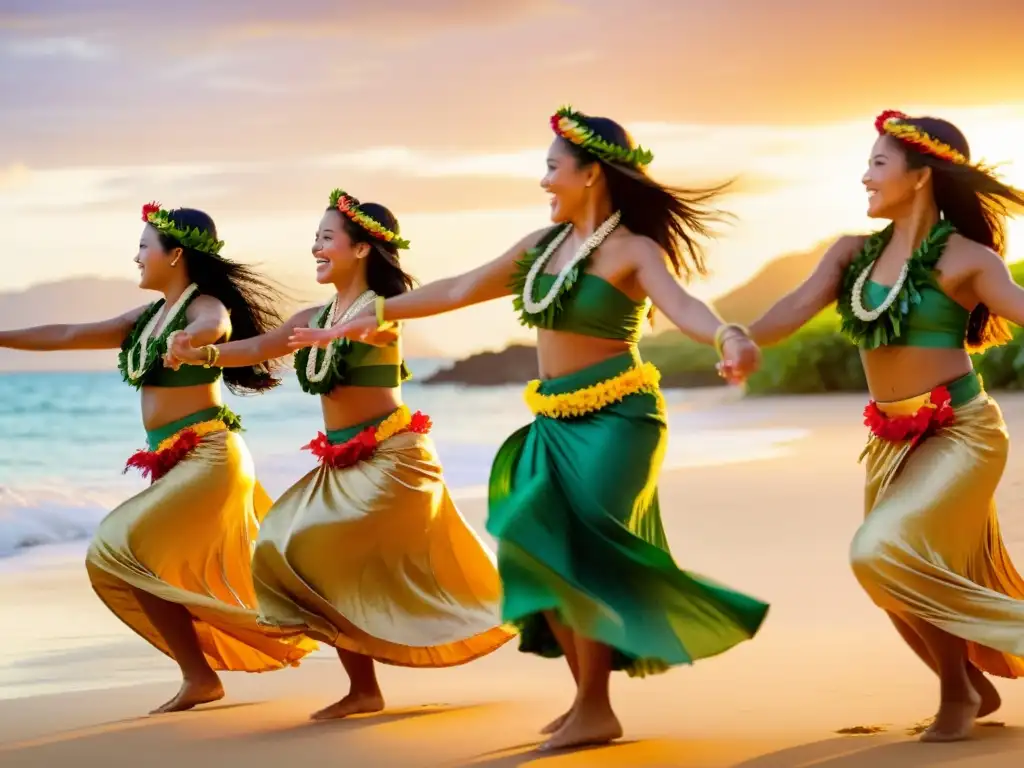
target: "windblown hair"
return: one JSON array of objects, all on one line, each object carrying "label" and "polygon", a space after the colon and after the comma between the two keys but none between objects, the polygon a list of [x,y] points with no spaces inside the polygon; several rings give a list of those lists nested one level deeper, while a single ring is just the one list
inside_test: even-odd
[{"label": "windblown hair", "polygon": [[[989,248],[1005,258],[1007,218],[1024,209],[1024,193],[1002,182],[991,169],[982,164],[956,163],[937,157],[900,140],[892,138],[904,153],[910,169],[930,167],[932,172],[932,185],[935,201],[941,216],[953,224],[959,234]],[[1013,337],[1006,320],[992,314],[987,306],[979,303],[971,313],[967,333],[967,345],[973,352],[1005,343]],[[950,122],[932,117],[910,117],[902,120],[954,149],[970,160],[970,147],[962,131]]]},{"label": "windblown hair", "polygon": [[[216,298],[225,306],[231,319],[232,339],[240,340],[258,336],[279,326],[283,321],[278,309],[283,300],[281,292],[250,267],[183,246],[174,237],[158,231],[160,241],[165,250],[182,248],[189,279],[197,285],[199,293]],[[270,364],[255,367],[227,368],[222,372],[225,384],[234,394],[254,394],[270,389],[280,384]],[[203,211],[180,207],[169,212],[169,216],[179,230],[197,226],[217,239],[216,226],[211,217]]]},{"label": "windblown hair", "polygon": [[[695,276],[706,276],[707,270],[702,240],[713,236],[712,225],[723,220],[727,216],[713,205],[716,198],[728,187],[728,183],[707,189],[686,189],[664,185],[651,178],[643,168],[610,162],[563,138],[558,138],[581,165],[599,162],[604,170],[613,209],[621,211],[623,225],[633,232],[650,238],[665,250],[676,275],[689,281]],[[622,126],[607,117],[581,116],[587,127],[607,142],[629,149],[636,148],[632,138]]]},{"label": "windblown hair", "polygon": [[[353,243],[367,243],[371,248],[371,253],[367,260],[366,269],[367,286],[378,295],[387,298],[393,297],[412,289],[416,283],[415,279],[402,268],[399,256],[399,251],[393,244],[375,237],[368,231],[332,206],[326,209],[337,213],[342,220],[345,231]],[[353,204],[358,205],[360,210],[396,234],[400,234],[399,221],[389,209],[378,203],[360,203],[353,198]]]}]

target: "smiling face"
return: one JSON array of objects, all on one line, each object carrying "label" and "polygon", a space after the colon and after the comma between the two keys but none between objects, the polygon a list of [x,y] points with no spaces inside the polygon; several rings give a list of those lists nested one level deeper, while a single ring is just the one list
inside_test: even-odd
[{"label": "smiling face", "polygon": [[316,277],[318,284],[346,284],[360,264],[370,254],[370,246],[364,242],[354,242],[349,236],[343,215],[334,208],[325,212],[320,223],[312,250],[316,263]]},{"label": "smiling face", "polygon": [[183,256],[182,248],[165,249],[160,239],[158,231],[151,225],[145,224],[140,238],[139,251],[134,260],[140,271],[139,287],[152,290],[161,290],[171,282],[175,274],[175,270],[184,267],[179,263]]},{"label": "smiling face", "polygon": [[861,180],[868,193],[868,217],[893,220],[911,209],[917,196],[923,192],[930,177],[930,168],[911,169],[908,165],[906,154],[897,139],[884,135],[877,139],[872,149],[867,171]]},{"label": "smiling face", "polygon": [[590,195],[595,191],[595,183],[600,173],[599,164],[595,162],[581,164],[577,158],[569,149],[564,139],[556,138],[549,149],[547,160],[547,172],[540,182],[541,186],[551,197],[551,220],[556,223],[570,221],[585,207]]}]

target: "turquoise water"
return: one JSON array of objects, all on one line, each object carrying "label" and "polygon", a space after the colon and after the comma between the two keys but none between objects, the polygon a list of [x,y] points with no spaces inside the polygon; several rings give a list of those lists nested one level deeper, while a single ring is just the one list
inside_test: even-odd
[{"label": "turquoise water", "polygon": [[[137,474],[121,474],[127,456],[145,445],[137,397],[116,372],[0,374],[0,558],[29,547],[87,538],[105,512],[146,485]],[[414,381],[403,387],[407,404],[432,416],[434,435],[450,487],[463,496],[480,492],[487,479],[490,462],[504,437],[531,419],[518,386],[486,388],[419,385]],[[271,495],[278,495],[314,464],[308,453],[300,450],[322,427],[318,398],[304,395],[291,375],[280,388],[260,397],[225,396],[228,404],[244,418],[245,438],[256,461],[260,479]],[[683,390],[666,392],[670,413],[669,466],[717,463],[772,454],[781,442],[800,436],[788,430],[745,430],[717,410],[694,410],[693,397]],[[409,361],[415,377],[422,379],[444,363],[440,360]]]}]

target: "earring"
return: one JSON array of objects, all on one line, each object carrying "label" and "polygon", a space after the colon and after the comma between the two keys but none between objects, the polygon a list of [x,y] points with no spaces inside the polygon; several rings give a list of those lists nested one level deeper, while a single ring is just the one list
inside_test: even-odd
[{"label": "earring", "polygon": [[592,186],[592,182],[590,182],[588,181],[585,186],[588,188],[589,188]]},{"label": "earring", "polygon": [[173,268],[176,267],[177,264],[180,258],[181,257],[177,257],[171,262],[170,266]]}]

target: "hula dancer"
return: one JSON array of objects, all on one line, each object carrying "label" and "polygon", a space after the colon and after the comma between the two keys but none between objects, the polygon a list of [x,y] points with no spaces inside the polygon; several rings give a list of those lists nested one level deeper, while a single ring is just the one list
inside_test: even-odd
[{"label": "hula dancer", "polygon": [[[296,354],[295,365],[302,391],[320,396],[326,428],[307,447],[321,464],[285,492],[266,516],[254,554],[253,567],[262,620],[280,629],[300,632],[334,646],[350,679],[350,692],[338,702],[312,715],[316,720],[383,710],[384,700],[376,678],[374,661],[410,667],[444,667],[465,663],[496,650],[515,634],[500,623],[500,584],[492,553],[470,528],[450,498],[436,451],[428,435],[431,420],[421,412],[411,413],[400,397],[400,383],[409,377],[401,353],[399,328],[393,325],[381,333],[383,347],[345,341],[330,343],[326,352],[306,349]],[[399,235],[398,222],[388,209],[376,203],[363,203],[337,189],[320,223],[313,249],[318,283],[334,285],[337,295],[325,306],[302,311],[274,330],[245,340],[196,348],[187,334],[179,337],[173,351],[177,359],[197,365],[214,356],[224,365],[249,366],[290,354],[288,338],[298,327],[331,328],[408,290],[413,279],[402,270],[398,254],[409,245]]]},{"label": "hula dancer", "polygon": [[168,345],[176,333],[213,342],[233,334],[241,339],[260,334],[275,319],[273,290],[245,266],[223,259],[213,220],[206,213],[191,209],[162,210],[157,204],[146,204],[141,215],[145,224],[137,257],[141,287],[161,292],[163,299],[106,321],[79,325],[52,325],[0,333],[0,346],[35,351],[120,348],[119,367],[126,384],[141,390],[142,414],[149,448],[130,457],[126,470],[136,468],[152,480],[150,487],[113,510],[101,523],[87,554],[86,566],[92,585],[102,601],[129,627],[178,663],[184,680],[178,694],[154,712],[178,711],[224,697],[217,670],[260,672],[297,664],[316,644],[300,637],[279,637],[258,624],[249,559],[260,521],[271,502],[256,480],[251,457],[239,433],[240,421],[220,400],[220,377],[233,392],[263,392],[278,383],[267,369],[225,368],[212,356],[204,367],[177,371],[164,365]]},{"label": "hula dancer", "polygon": [[1011,339],[1005,320],[1024,324],[1024,291],[1015,285],[1003,261],[1006,211],[1024,205],[1024,194],[1003,184],[988,167],[971,162],[968,142],[958,128],[943,120],[884,111],[876,121],[877,137],[863,182],[869,193],[868,215],[892,222],[870,237],[843,236],[829,250],[813,275],[751,327],[756,340],[768,344],[785,338],[837,299],[843,332],[859,347],[872,399],[864,413],[870,434],[861,458],[866,462],[865,520],[852,541],[851,556],[854,573],[873,601],[887,612],[903,639],[940,678],[940,703],[936,719],[921,738],[926,741],[954,741],[969,737],[976,717],[992,713],[1001,705],[998,693],[984,673],[1013,678],[1024,673],[1024,586],[1002,542],[993,497],[1007,459],[1008,435],[999,409],[974,371],[969,353]]},{"label": "hula dancer", "polygon": [[433,315],[512,294],[522,322],[537,329],[541,379],[527,386],[526,399],[537,418],[505,441],[494,462],[490,483],[488,530],[499,540],[498,562],[504,590],[503,617],[521,629],[521,650],[549,657],[565,655],[578,687],[572,708],[543,730],[551,735],[543,749],[612,741],[623,733],[609,701],[609,677],[613,668],[638,676],[717,654],[755,635],[765,616],[767,605],[678,567],[669,553],[658,504],[657,479],[666,444],[666,418],[657,369],[639,359],[637,344],[650,300],[689,337],[717,346],[724,356],[724,374],[739,380],[756,366],[759,352],[739,326],[724,325],[711,309],[685,291],[673,276],[705,273],[699,239],[714,214],[706,206],[716,191],[692,192],[662,186],[645,173],[652,154],[635,146],[620,124],[564,109],[550,119],[556,138],[550,148],[542,187],[552,195],[552,227],[530,234],[496,260],[464,275],[442,280],[384,302],[383,306],[334,329],[296,329],[293,345],[325,344],[338,337],[382,341],[386,322]]}]

